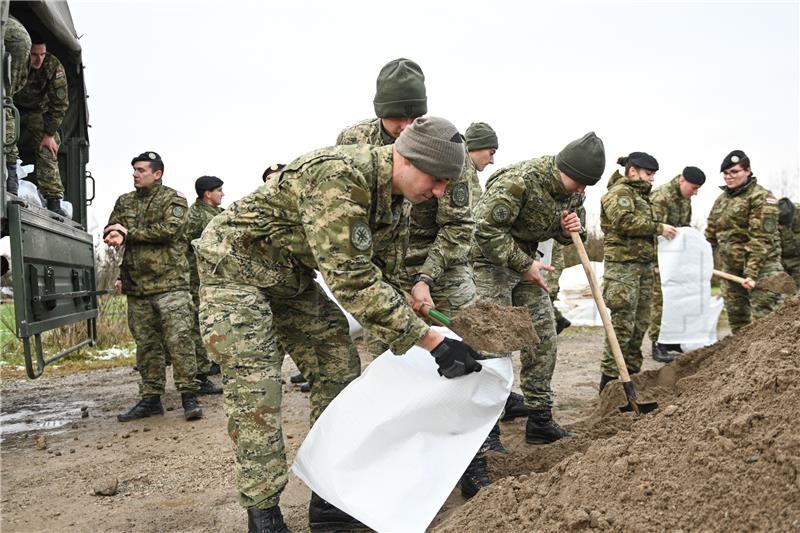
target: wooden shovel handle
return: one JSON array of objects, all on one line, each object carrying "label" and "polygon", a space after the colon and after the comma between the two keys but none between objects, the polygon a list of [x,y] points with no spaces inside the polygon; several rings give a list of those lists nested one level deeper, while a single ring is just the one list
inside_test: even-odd
[{"label": "wooden shovel handle", "polygon": [[740,283],[741,285],[746,279],[726,272],[714,269],[713,274],[721,278]]},{"label": "wooden shovel handle", "polygon": [[590,285],[591,291],[601,317],[603,324],[622,382],[630,382],[630,377],[607,309],[605,304],[588,256],[580,236],[577,232],[571,232],[571,238],[578,252],[584,270]]}]

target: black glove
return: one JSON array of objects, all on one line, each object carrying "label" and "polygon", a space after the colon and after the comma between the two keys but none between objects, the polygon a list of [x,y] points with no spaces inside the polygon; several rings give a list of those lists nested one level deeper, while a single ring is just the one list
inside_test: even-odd
[{"label": "black glove", "polygon": [[438,370],[439,374],[449,379],[459,377],[472,372],[479,372],[482,367],[476,360],[485,358],[466,344],[460,341],[448,338],[446,338],[430,352],[435,359],[439,367]]}]

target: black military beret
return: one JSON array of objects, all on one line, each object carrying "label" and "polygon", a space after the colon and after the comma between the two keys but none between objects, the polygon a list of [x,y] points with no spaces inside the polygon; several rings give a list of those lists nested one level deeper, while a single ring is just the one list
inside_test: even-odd
[{"label": "black military beret", "polygon": [[195,185],[195,189],[198,197],[202,197],[204,191],[209,191],[222,186],[224,182],[216,176],[202,176],[196,180]]},{"label": "black military beret", "polygon": [[704,172],[700,169],[696,167],[691,166],[687,166],[682,170],[682,175],[686,181],[695,185],[703,185],[706,178]]},{"label": "black military beret", "polygon": [[749,168],[750,161],[747,155],[741,150],[734,150],[727,155],[724,159],[722,163],[720,168],[720,172],[723,172],[728,169],[740,163],[744,168]]},{"label": "black military beret", "polygon": [[161,156],[157,153],[152,151],[148,151],[142,153],[135,157],[131,161],[131,165],[137,162],[148,162],[161,161]]},{"label": "black military beret", "polygon": [[284,164],[276,163],[271,165],[262,173],[262,179],[265,183],[270,175],[281,170],[287,165]]},{"label": "black military beret", "polygon": [[618,159],[618,163],[622,166],[626,166],[630,165],[639,168],[656,171],[660,169],[657,160],[652,156],[644,152],[632,152],[626,157],[622,157]]}]

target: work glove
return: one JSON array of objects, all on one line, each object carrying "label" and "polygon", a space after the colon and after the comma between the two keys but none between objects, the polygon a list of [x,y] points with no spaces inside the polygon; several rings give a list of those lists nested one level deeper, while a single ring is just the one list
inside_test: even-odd
[{"label": "work glove", "polygon": [[430,352],[438,365],[438,372],[440,375],[450,379],[462,376],[472,372],[479,372],[482,367],[476,360],[485,358],[468,345],[460,341],[448,338],[446,338]]}]

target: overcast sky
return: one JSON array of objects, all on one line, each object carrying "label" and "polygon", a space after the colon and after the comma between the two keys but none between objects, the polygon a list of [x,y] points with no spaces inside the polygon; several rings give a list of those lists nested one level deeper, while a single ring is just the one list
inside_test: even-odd
[{"label": "overcast sky", "polygon": [[[655,184],[666,182],[688,165],[700,166],[710,178],[695,202],[695,221],[704,220],[722,183],[719,164],[731,149],[745,149],[762,184],[799,201],[800,47],[798,2],[564,2],[306,1],[284,2],[238,1],[71,1],[70,5],[83,48],[91,119],[89,167],[98,181],[93,216],[104,225],[117,196],[132,189],[130,158],[146,149],[160,152],[166,164],[164,182],[194,199],[193,180],[206,173],[224,179],[225,206],[259,186],[263,169],[272,162],[287,162],[308,151],[334,143],[339,130],[375,113],[372,104],[377,73],[388,60],[403,56],[419,62],[426,76],[429,114],[449,118],[463,132],[472,121],[490,122],[500,136],[496,164],[483,172],[482,181],[501,166],[559,151],[566,143],[593,129],[604,141],[607,153],[606,179],[616,167],[615,159],[632,151],[648,151],[661,163]],[[589,190],[587,207],[596,216],[607,179]]]}]

